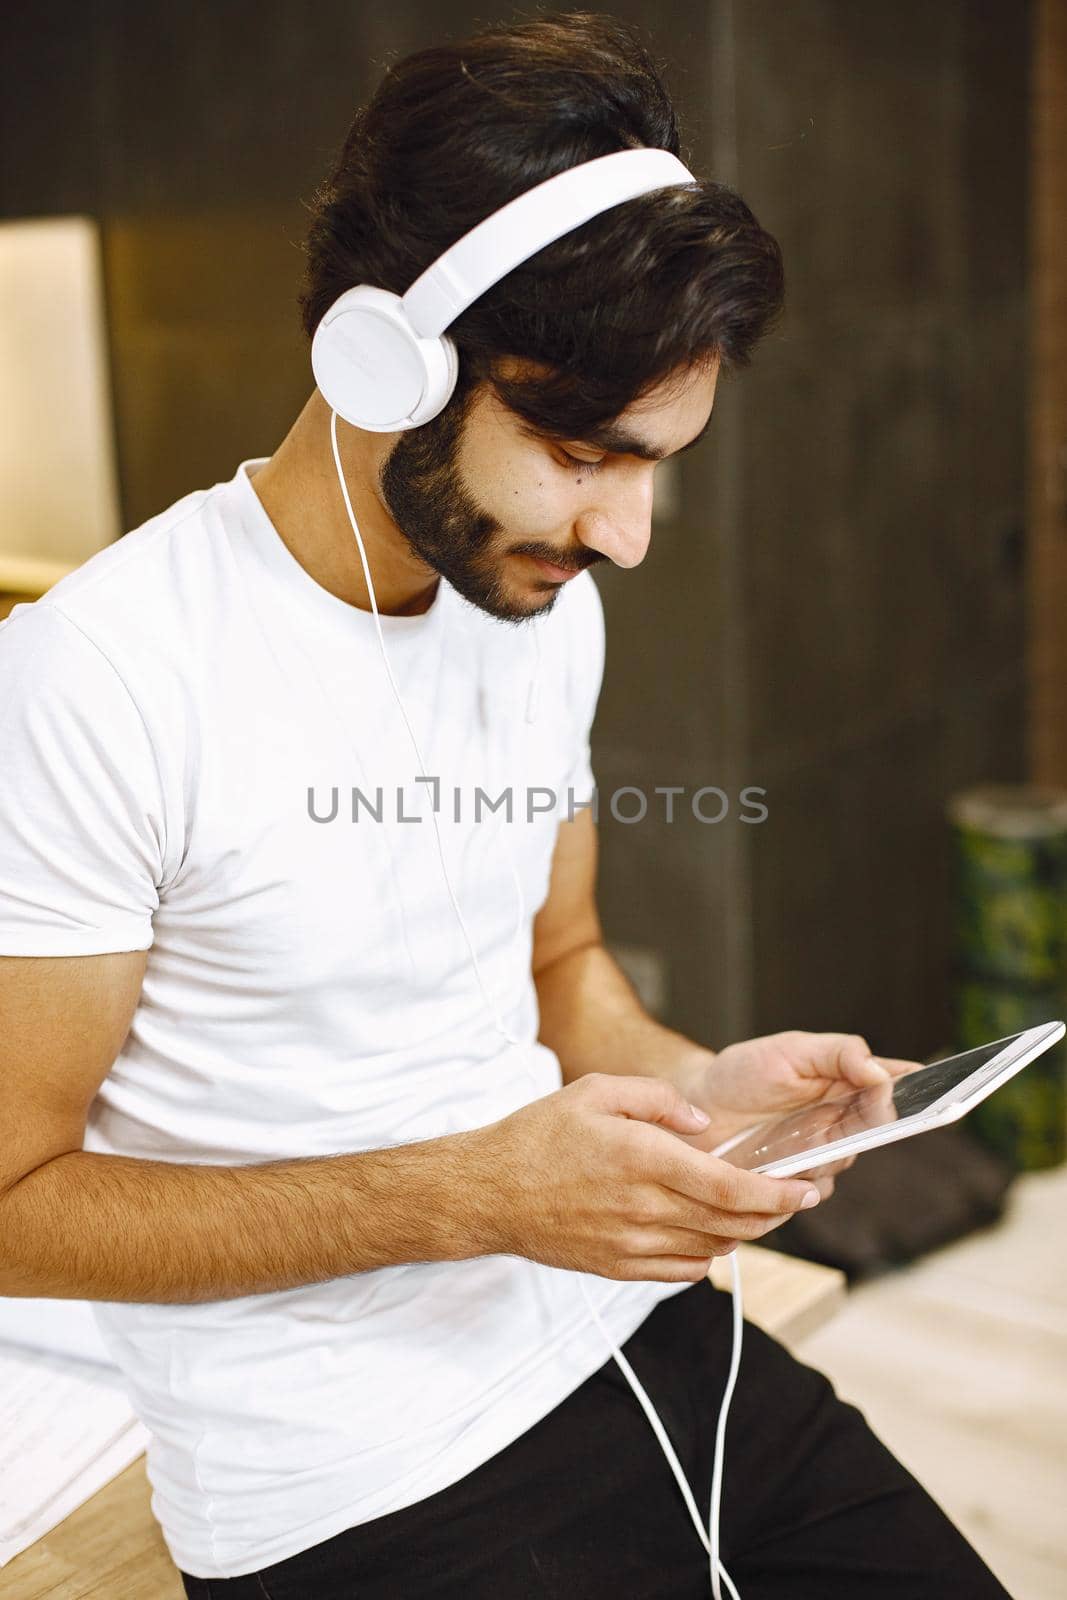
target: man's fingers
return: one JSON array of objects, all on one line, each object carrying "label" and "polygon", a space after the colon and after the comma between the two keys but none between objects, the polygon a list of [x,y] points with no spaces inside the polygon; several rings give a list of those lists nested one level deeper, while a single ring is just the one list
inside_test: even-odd
[{"label": "man's fingers", "polygon": [[864,1060],[865,1043],[861,1040],[858,1047],[854,1045],[849,1055],[848,1079],[859,1087],[873,1086],[889,1082],[922,1066],[922,1062],[868,1055]]},{"label": "man's fingers", "polygon": [[710,1211],[703,1213],[679,1209],[678,1214],[665,1217],[662,1223],[647,1225],[644,1235],[648,1249],[662,1249],[666,1253],[700,1253],[701,1246],[661,1242],[668,1236],[687,1234],[692,1240],[707,1239],[756,1240],[789,1220],[789,1214],[781,1214],[771,1217],[761,1214],[741,1214]]},{"label": "man's fingers", "polygon": [[871,1087],[888,1081],[889,1073],[879,1058],[874,1057],[867,1042],[862,1036],[851,1035],[843,1037],[837,1048],[836,1061],[837,1075],[857,1087]]},{"label": "man's fingers", "polygon": [[590,1073],[577,1080],[573,1087],[593,1100],[599,1110],[690,1135],[703,1131],[707,1126],[707,1118],[701,1108],[693,1106],[675,1085],[666,1079],[647,1076],[616,1074]]},{"label": "man's fingers", "polygon": [[632,1240],[627,1249],[627,1255],[635,1260],[648,1257],[675,1256],[693,1258],[709,1258],[729,1253],[740,1243],[748,1242],[750,1235],[739,1236],[727,1233],[715,1233],[678,1227],[663,1227],[655,1230],[649,1229],[643,1238]]},{"label": "man's fingers", "polygon": [[860,1035],[837,1033],[812,1033],[793,1030],[780,1036],[794,1070],[802,1077],[810,1079],[838,1080],[856,1087],[863,1087],[886,1080],[888,1075],[873,1057],[867,1041]]},{"label": "man's fingers", "polygon": [[712,1255],[724,1253],[726,1247],[741,1242],[757,1241],[789,1221],[789,1216],[735,1215],[707,1219],[706,1223],[687,1226],[680,1220],[673,1224],[650,1225],[633,1242],[634,1252],[641,1255],[652,1254]]},{"label": "man's fingers", "polygon": [[672,1189],[719,1211],[733,1214],[787,1215],[818,1202],[820,1195],[817,1186],[810,1180],[798,1178],[777,1178],[747,1171],[703,1152],[689,1150],[678,1141],[674,1141],[676,1147],[669,1160],[649,1176]]},{"label": "man's fingers", "polygon": [[905,1060],[882,1057],[878,1057],[879,1062],[887,1069],[891,1077],[897,1077],[922,1067],[923,1063],[911,1060]]}]

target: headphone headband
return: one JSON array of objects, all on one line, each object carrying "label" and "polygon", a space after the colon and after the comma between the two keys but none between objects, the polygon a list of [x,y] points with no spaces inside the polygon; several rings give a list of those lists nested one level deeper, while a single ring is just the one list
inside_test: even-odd
[{"label": "headphone headband", "polygon": [[516,266],[567,233],[606,210],[652,190],[697,181],[680,160],[670,152],[659,148],[637,148],[609,153],[552,176],[512,200],[478,224],[443,253],[408,289],[400,301],[412,327],[423,338],[438,337],[464,310]]}]

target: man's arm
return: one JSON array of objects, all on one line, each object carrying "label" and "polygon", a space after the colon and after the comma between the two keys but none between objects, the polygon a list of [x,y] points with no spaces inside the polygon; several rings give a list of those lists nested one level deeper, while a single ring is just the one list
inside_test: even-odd
[{"label": "man's arm", "polygon": [[655,1076],[667,1079],[700,1104],[698,1088],[716,1052],[655,1021],[642,1006],[630,982],[604,946],[596,904],[597,834],[590,810],[559,826],[547,899],[535,919],[532,967],[541,1013],[540,1039],[559,1056],[564,1084],[590,1072]]},{"label": "man's arm", "polygon": [[491,1218],[480,1218],[472,1134],[458,1134],[377,1151],[236,1166],[190,1165],[87,1152],[82,1147],[89,1106],[123,1044],[140,994],[145,951],[81,957],[0,957],[0,1295],[138,1302],[190,1303],[280,1290],[394,1264],[468,1258],[494,1249]]}]

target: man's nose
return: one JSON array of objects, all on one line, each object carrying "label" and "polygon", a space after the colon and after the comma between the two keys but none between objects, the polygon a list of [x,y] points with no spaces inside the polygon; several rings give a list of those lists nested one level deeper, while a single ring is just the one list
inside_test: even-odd
[{"label": "man's nose", "polygon": [[601,498],[577,519],[576,530],[582,543],[623,568],[636,567],[645,558],[651,537],[653,485],[651,475],[637,483],[631,483],[609,498]]}]

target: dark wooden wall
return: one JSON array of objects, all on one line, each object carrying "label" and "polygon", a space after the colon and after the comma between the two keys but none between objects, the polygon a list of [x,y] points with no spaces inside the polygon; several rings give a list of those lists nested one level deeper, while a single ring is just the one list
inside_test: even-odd
[{"label": "dark wooden wall", "polygon": [[[683,462],[679,514],[661,524],[639,572],[598,571],[608,615],[609,655],[595,746],[601,788],[719,785],[734,802],[723,823],[704,826],[682,809],[677,821],[602,822],[602,906],[612,942],[650,952],[662,969],[669,1020],[713,1044],[785,1026],[860,1029],[884,1052],[927,1053],[946,1040],[947,865],[942,805],[960,784],[1022,773],[1028,8],[1021,0],[716,0],[628,1],[615,11],[644,22],[681,107],[692,162],[735,185],[784,245],[789,313],[748,374],[722,385],[710,441]],[[305,201],[386,58],[467,28],[486,8],[468,3],[193,3],[168,11],[105,0],[94,7],[17,5],[0,71],[0,215],[88,212],[103,222],[124,514],[131,527],[192,488],[229,476],[241,457],[271,453],[311,387],[295,306]],[[743,786],[766,787],[769,819],[756,827],[737,820]]]},{"label": "dark wooden wall", "polygon": [[716,0],[709,8],[704,75],[696,97],[711,171],[736,185],[784,247],[789,285],[787,319],[748,373],[722,391],[708,448],[684,460],[683,519],[655,544],[640,573],[609,573],[605,583],[616,640],[601,721],[601,783],[640,768],[656,781],[767,786],[765,824],[662,827],[659,842],[636,827],[605,832],[608,902],[619,939],[657,943],[671,953],[672,1017],[714,1042],[789,1026],[863,1031],[884,1052],[927,1054],[947,1039],[949,884],[943,801],[961,784],[1023,775],[1023,598],[1026,357],[1026,214],[1027,8],[1013,3],[851,4],[846,0]]}]

